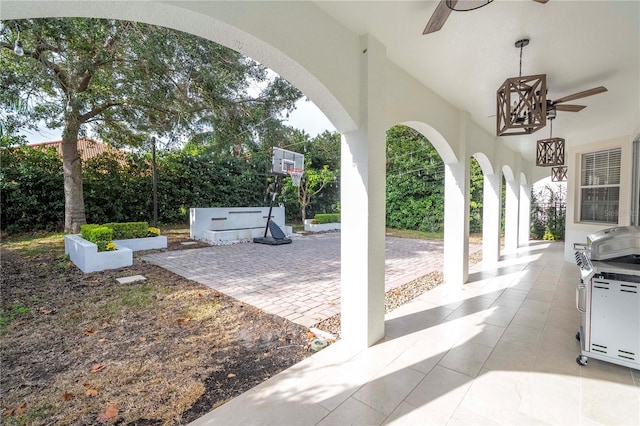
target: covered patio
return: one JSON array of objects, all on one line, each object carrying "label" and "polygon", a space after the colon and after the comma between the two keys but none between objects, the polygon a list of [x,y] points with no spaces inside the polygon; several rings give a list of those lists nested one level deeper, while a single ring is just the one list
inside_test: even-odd
[{"label": "covered patio", "polygon": [[365,351],[353,352],[347,342],[340,341],[225,404],[196,421],[191,425],[344,425],[349,424],[440,425],[623,424],[640,424],[640,371],[592,360],[583,368],[574,361],[580,350],[575,336],[580,317],[574,308],[577,267],[562,260],[563,243],[531,242],[491,267],[479,264],[471,269],[469,283],[462,287],[440,286],[385,316],[385,338]]},{"label": "covered patio", "polygon": [[[579,424],[640,424],[640,381],[637,371],[596,361],[581,369],[574,361],[578,353],[575,289],[580,274],[572,261],[572,243],[585,241],[588,234],[608,227],[638,224],[640,191],[640,1],[496,1],[466,13],[453,12],[439,32],[421,35],[439,1],[128,1],[32,1],[0,0],[1,19],[75,16],[135,20],[190,32],[234,49],[268,66],[296,86],[323,111],[341,134],[341,261],[342,341],[224,405],[196,423],[205,424],[377,424],[394,421],[410,424]],[[445,162],[444,272],[446,284],[384,317],[386,129],[398,124],[408,125],[426,136]],[[579,101],[585,108],[579,112],[560,111],[552,131],[566,139],[567,215],[565,243],[529,243],[529,205],[532,184],[550,175],[550,168],[536,166],[536,141],[550,136],[549,126],[528,135],[496,136],[496,89],[520,72],[524,75],[546,74],[550,100],[602,86],[608,91]],[[483,215],[483,263],[469,270],[469,158],[477,158],[484,174]],[[586,165],[602,151],[615,154],[618,183],[607,183],[618,195],[597,218],[588,219],[584,195],[598,190]],[[531,39],[520,60],[514,42]],[[499,248],[502,220],[504,224],[505,251]]]}]

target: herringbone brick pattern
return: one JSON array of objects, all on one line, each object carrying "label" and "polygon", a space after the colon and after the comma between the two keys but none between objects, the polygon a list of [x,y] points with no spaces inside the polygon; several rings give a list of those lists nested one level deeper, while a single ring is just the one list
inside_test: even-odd
[{"label": "herringbone brick pattern", "polygon": [[[295,236],[292,244],[276,246],[248,243],[197,249],[165,252],[146,255],[144,259],[184,277],[208,286],[218,291],[271,313],[308,327],[340,312],[340,232]],[[429,272],[442,269],[443,245],[442,241],[430,241],[387,237],[385,253],[385,284],[386,290],[399,286]]]}]

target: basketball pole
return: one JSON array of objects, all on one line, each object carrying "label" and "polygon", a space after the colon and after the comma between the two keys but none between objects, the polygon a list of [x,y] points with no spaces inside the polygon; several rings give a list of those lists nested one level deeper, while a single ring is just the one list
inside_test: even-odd
[{"label": "basketball pole", "polygon": [[271,196],[268,215],[265,228],[264,235],[263,237],[266,238],[267,236],[268,231],[269,227],[269,222],[271,219],[273,205],[276,197],[278,193],[278,189],[281,177],[278,175],[276,175],[274,183],[274,187]]}]

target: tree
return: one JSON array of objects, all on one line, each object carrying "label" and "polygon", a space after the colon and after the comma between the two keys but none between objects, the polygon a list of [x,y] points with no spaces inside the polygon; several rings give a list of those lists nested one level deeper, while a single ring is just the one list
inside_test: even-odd
[{"label": "tree", "polygon": [[444,213],[444,164],[437,151],[422,134],[406,126],[398,125],[387,130],[386,196],[386,222],[389,227],[404,229],[414,229],[429,232],[438,232],[443,229]]},{"label": "tree", "polygon": [[476,158],[471,157],[470,162],[470,186],[469,190],[470,194],[470,222],[469,227],[471,233],[481,233],[483,224],[483,199],[484,177],[481,167]]},{"label": "tree", "polygon": [[[277,113],[284,109],[294,109],[294,103],[300,96],[299,91],[280,78],[270,76],[266,68],[232,50],[189,34],[135,22],[92,19],[33,19],[22,21],[4,21],[4,29],[0,34],[0,83],[3,88],[0,99],[4,124],[0,128],[13,130],[37,127],[42,121],[51,129],[62,129],[62,148],[65,202],[65,231],[75,232],[86,222],[82,180],[82,166],[77,147],[77,138],[91,132],[101,139],[117,146],[139,146],[153,134],[175,142],[200,133],[207,135],[201,139],[206,143],[230,147],[270,137],[278,126]],[[19,23],[24,51],[24,57],[14,56],[12,31]],[[263,87],[258,96],[251,96],[248,90],[257,84]],[[17,99],[29,108],[5,108]]]},{"label": "tree", "polygon": [[297,200],[300,207],[302,222],[306,219],[306,210],[310,203],[312,198],[316,196],[329,184],[336,180],[336,173],[330,169],[326,164],[319,170],[305,167],[305,171],[300,183],[296,190]]},{"label": "tree", "polygon": [[303,223],[310,211],[315,214],[321,212],[326,213],[339,211],[339,200],[340,196],[338,183],[340,167],[340,143],[341,137],[339,133],[326,131],[312,138],[302,130],[291,129],[284,142],[280,144],[283,148],[304,153],[305,157],[305,170],[299,187],[292,186],[291,179],[284,179],[281,202],[287,207],[287,211],[293,211],[297,206],[300,216],[288,214],[289,218],[301,218]]}]

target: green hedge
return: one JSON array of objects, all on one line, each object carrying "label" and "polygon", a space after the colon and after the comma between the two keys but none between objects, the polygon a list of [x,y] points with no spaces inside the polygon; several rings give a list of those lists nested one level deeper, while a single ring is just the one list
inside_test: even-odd
[{"label": "green hedge", "polygon": [[148,222],[113,222],[102,225],[109,228],[113,230],[113,238],[117,240],[123,239],[127,239],[142,238],[147,237],[149,234],[148,230],[149,228]]},{"label": "green hedge", "polygon": [[81,234],[82,238],[95,244],[98,246],[98,251],[103,251],[107,250],[107,245],[112,242],[113,238],[113,230],[107,226],[94,224],[86,224],[81,226]]},{"label": "green hedge", "polygon": [[332,213],[330,214],[316,214],[313,219],[312,223],[316,224],[335,223],[340,223],[340,214],[336,213]]}]

